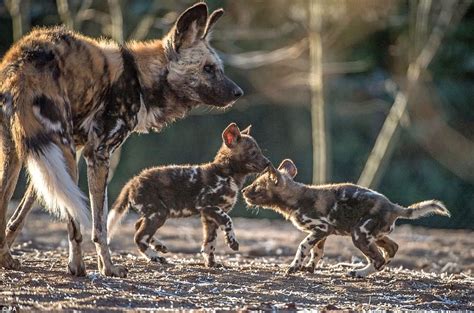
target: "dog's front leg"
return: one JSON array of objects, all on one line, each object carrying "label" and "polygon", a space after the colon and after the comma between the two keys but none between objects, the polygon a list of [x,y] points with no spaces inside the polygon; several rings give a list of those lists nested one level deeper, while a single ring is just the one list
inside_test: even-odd
[{"label": "dog's front leg", "polygon": [[205,260],[205,267],[214,267],[217,265],[215,261],[215,254],[214,256],[215,251],[218,225],[212,220],[203,213],[201,215],[201,219],[203,230],[203,239],[201,251]]},{"label": "dog's front leg", "polygon": [[317,230],[307,235],[300,244],[293,260],[286,272],[286,275],[293,273],[301,269],[304,261],[308,254],[315,244],[325,237],[327,234]]},{"label": "dog's front leg", "polygon": [[226,242],[231,249],[235,251],[239,251],[239,244],[235,237],[235,235],[233,227],[233,223],[229,215],[219,208],[217,207],[207,207],[202,210],[202,214],[206,214],[207,218],[215,222],[225,233]]},{"label": "dog's front leg", "polygon": [[100,145],[98,149],[84,149],[84,156],[87,166],[88,183],[91,203],[93,226],[92,235],[92,239],[96,246],[96,250],[98,255],[98,266],[100,273],[106,276],[126,277],[128,271],[125,267],[118,265],[113,265],[110,254],[107,242],[107,234],[106,223],[108,206],[107,199],[107,182],[109,166],[109,154]]}]

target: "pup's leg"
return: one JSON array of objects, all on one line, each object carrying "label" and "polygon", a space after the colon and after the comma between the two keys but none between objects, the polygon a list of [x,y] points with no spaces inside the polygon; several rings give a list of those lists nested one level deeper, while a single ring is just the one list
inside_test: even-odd
[{"label": "pup's leg", "polygon": [[201,214],[201,219],[203,230],[203,241],[201,251],[205,260],[205,267],[212,267],[216,266],[215,258],[214,254],[216,245],[217,231],[218,225],[212,220],[207,216],[205,214]]},{"label": "pup's leg", "polygon": [[310,273],[314,273],[315,268],[319,261],[323,257],[324,253],[324,246],[326,239],[325,237],[324,239],[320,240],[311,250],[311,254],[310,259],[304,269]]},{"label": "pup's leg", "polygon": [[308,254],[315,244],[324,239],[327,235],[327,233],[319,230],[315,230],[308,235],[303,240],[300,244],[293,260],[286,272],[287,275],[295,272],[301,269],[303,264],[304,259],[308,256]]},{"label": "pup's leg", "polygon": [[353,270],[348,273],[350,276],[362,278],[367,276],[377,271],[381,271],[385,265],[385,260],[383,255],[375,243],[375,240],[373,234],[371,234],[371,229],[376,226],[375,220],[369,219],[361,221],[359,225],[355,227],[352,233],[352,240],[355,246],[367,257],[368,263],[366,267],[357,270]]},{"label": "pup's leg", "polygon": [[2,114],[0,122],[0,268],[11,269],[19,269],[20,265],[20,262],[11,256],[9,246],[7,243],[5,235],[6,223],[6,215],[9,203],[17,182],[21,166],[21,164],[17,156],[8,123],[4,120]]},{"label": "pup's leg", "polygon": [[207,207],[202,210],[202,214],[205,214],[209,220],[213,221],[225,232],[225,236],[226,242],[231,249],[237,252],[239,248],[239,244],[235,237],[235,234],[233,228],[233,223],[229,215],[219,208],[215,207]]},{"label": "pup's leg", "polygon": [[[153,237],[158,228],[162,226],[166,220],[166,216],[155,213],[141,218],[137,221],[136,228],[137,230],[135,234],[134,240],[140,252],[147,260],[151,262],[155,262],[166,263],[166,259],[158,255],[157,250],[155,246],[155,242]],[[165,249],[167,248],[163,246]]]},{"label": "pup's leg", "polygon": [[35,194],[33,186],[29,184],[26,192],[17,208],[14,213],[11,217],[7,225],[6,234],[6,238],[7,244],[11,247],[16,238],[23,228],[23,227],[36,199],[36,194]]},{"label": "pup's leg", "polygon": [[392,240],[392,239],[387,236],[384,237],[376,241],[377,245],[382,248],[382,252],[384,252],[384,256],[386,263],[386,265],[390,263],[393,258],[398,250],[398,244]]}]

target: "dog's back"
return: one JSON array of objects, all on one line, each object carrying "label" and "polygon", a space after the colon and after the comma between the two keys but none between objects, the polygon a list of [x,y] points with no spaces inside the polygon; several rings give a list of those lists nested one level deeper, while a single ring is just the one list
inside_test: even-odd
[{"label": "dog's back", "polygon": [[159,211],[168,217],[174,218],[179,217],[185,217],[198,214],[201,208],[209,206],[217,206],[229,209],[234,205],[237,195],[238,187],[231,177],[220,176],[212,164],[205,164],[201,165],[176,165],[148,168],[133,178],[124,186],[119,196],[109,212],[108,225],[109,234],[112,234],[116,227],[128,209],[136,210],[141,216],[148,216]]},{"label": "dog's back", "polygon": [[10,120],[10,130],[14,151],[20,160],[25,162],[36,191],[44,199],[48,208],[64,219],[71,216],[82,223],[88,223],[88,212],[85,202],[85,198],[75,183],[77,176],[75,162],[75,145],[72,125],[74,106],[81,102],[85,110],[84,98],[79,98],[77,94],[82,94],[86,83],[100,85],[93,81],[101,81],[101,77],[98,73],[102,71],[105,61],[98,48],[90,41],[62,28],[52,28],[50,29],[36,29],[13,46],[4,57],[0,66],[0,93],[13,101],[3,103],[3,110],[7,115],[4,120]]}]

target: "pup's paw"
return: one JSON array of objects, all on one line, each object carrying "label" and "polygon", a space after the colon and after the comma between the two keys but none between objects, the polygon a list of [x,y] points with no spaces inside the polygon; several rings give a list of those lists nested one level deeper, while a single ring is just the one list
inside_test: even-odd
[{"label": "pup's paw", "polygon": [[239,249],[239,244],[237,240],[233,240],[228,242],[228,246],[234,251],[238,251]]}]

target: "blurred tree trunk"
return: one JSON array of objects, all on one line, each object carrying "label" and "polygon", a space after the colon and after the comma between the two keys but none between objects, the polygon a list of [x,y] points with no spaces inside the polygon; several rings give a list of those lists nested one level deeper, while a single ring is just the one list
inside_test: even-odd
[{"label": "blurred tree trunk", "polygon": [[29,16],[30,8],[30,0],[5,0],[5,5],[11,16],[12,17],[13,39],[14,42],[20,39],[30,28],[30,20]]},{"label": "blurred tree trunk", "polygon": [[[395,100],[378,136],[360,177],[358,183],[363,186],[375,188],[378,184],[394,148],[395,140],[401,120],[406,116],[406,112],[411,96],[415,92],[420,75],[426,70],[440,46],[441,42],[449,27],[452,26],[454,17],[460,18],[464,13],[468,5],[468,1],[447,1],[443,3],[441,11],[438,16],[432,31],[422,47],[409,55],[413,55],[410,61],[406,74],[405,88],[399,91],[396,96]],[[429,15],[431,1],[427,0],[420,0],[415,8],[418,14],[414,14],[415,18],[413,34],[412,38],[413,43],[412,47],[417,47],[419,43],[423,38],[427,27],[426,22]]]},{"label": "blurred tree trunk", "polygon": [[322,4],[320,0],[309,0],[309,38],[310,60],[311,67],[310,72],[311,108],[312,138],[313,154],[313,184],[320,184],[326,182],[328,178],[327,149],[327,137],[325,111],[325,107],[323,94],[322,59],[322,45],[321,34]]},{"label": "blurred tree trunk", "polygon": [[74,21],[71,15],[71,13],[69,7],[68,0],[56,0],[57,10],[58,8],[58,13],[62,22],[63,22],[66,27],[72,30],[75,28],[74,25]]},{"label": "blurred tree trunk", "polygon": [[113,39],[120,43],[123,43],[124,39],[123,20],[123,16],[121,7],[120,0],[108,0],[110,19],[111,17],[111,35]]}]

